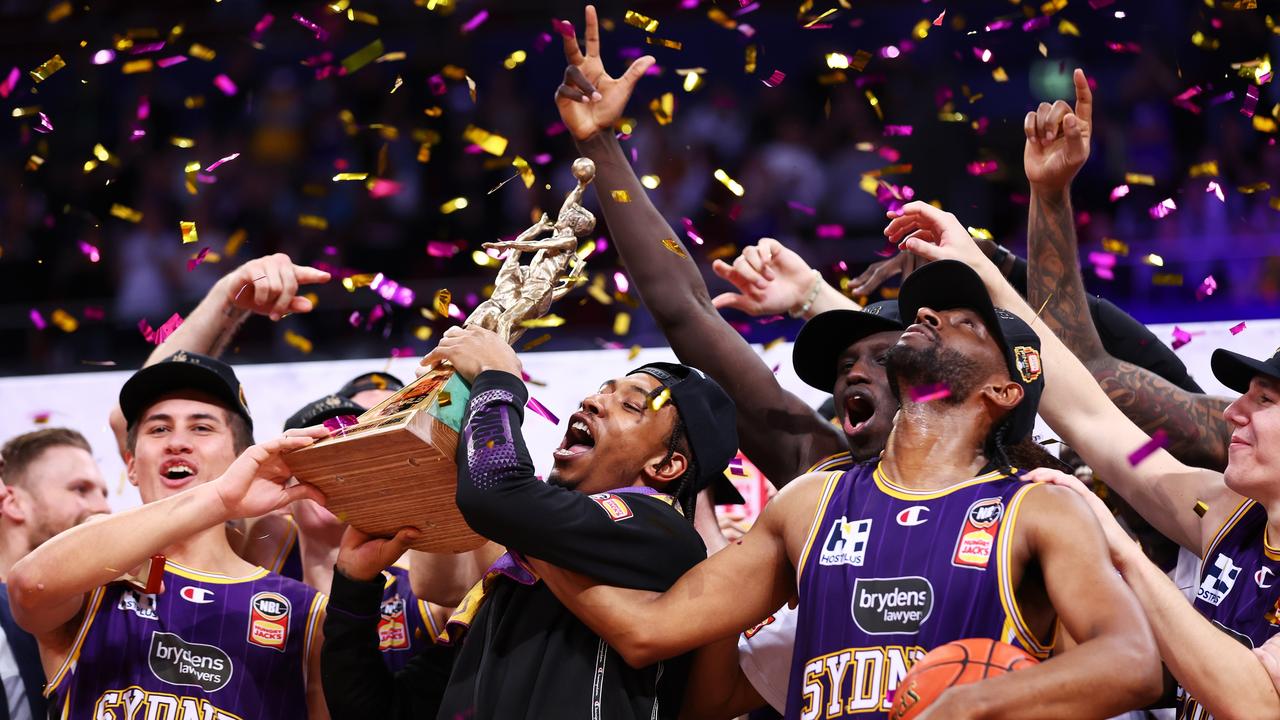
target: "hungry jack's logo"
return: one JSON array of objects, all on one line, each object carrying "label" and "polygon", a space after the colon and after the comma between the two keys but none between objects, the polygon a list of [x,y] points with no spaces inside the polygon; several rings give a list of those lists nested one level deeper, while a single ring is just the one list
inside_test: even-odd
[{"label": "hungry jack's logo", "polygon": [[281,594],[273,592],[260,592],[252,596],[250,603],[250,614],[247,641],[251,644],[283,652],[287,643],[289,620],[291,609],[290,601]]}]

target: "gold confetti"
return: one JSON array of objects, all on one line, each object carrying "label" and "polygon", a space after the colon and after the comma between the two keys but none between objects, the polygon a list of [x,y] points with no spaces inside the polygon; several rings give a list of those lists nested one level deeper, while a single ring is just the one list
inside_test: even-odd
[{"label": "gold confetti", "polygon": [[1269,207],[1274,210],[1280,211],[1280,196],[1274,196],[1269,199]]},{"label": "gold confetti", "polygon": [[312,341],[290,330],[286,330],[284,334],[284,341],[289,345],[299,350],[304,354],[311,354],[313,347]]},{"label": "gold confetti", "polygon": [[180,227],[182,235],[182,240],[183,244],[189,244],[198,242],[196,225],[194,221],[180,221]]},{"label": "gold confetti", "polygon": [[193,173],[198,171],[202,168],[200,162],[196,161],[192,161],[187,163],[184,168],[184,173]]},{"label": "gold confetti", "polygon": [[369,175],[367,172],[363,173],[357,173],[345,172],[336,174],[332,179],[334,181],[363,181],[367,180]]},{"label": "gold confetti", "polygon": [[416,328],[414,334],[416,339],[420,341],[427,341],[432,337],[433,331],[431,327],[423,325]]},{"label": "gold confetti", "polygon": [[403,80],[401,76],[397,75],[392,88],[389,94],[394,94],[403,84]]},{"label": "gold confetti", "polygon": [[40,106],[35,106],[19,107],[12,109],[11,116],[15,118],[23,117],[37,114],[40,110]]},{"label": "gold confetti", "polygon": [[[702,72],[694,72],[688,72],[684,74],[683,89],[687,92],[694,92],[703,85]],[[677,74],[682,73],[678,69]]]},{"label": "gold confetti", "polygon": [[870,52],[863,50],[857,50],[850,61],[850,68],[860,72],[864,70],[867,65],[873,57]]},{"label": "gold confetti", "polygon": [[1178,273],[1155,273],[1152,280],[1154,285],[1161,286],[1181,286],[1184,284],[1183,275]]},{"label": "gold confetti", "polygon": [[322,216],[310,214],[300,214],[298,217],[298,223],[300,227],[309,228],[323,231],[328,229],[328,224],[327,219]]},{"label": "gold confetti", "polygon": [[1003,83],[1008,81],[1008,75],[1002,66],[997,66],[992,72],[993,79],[997,82]]},{"label": "gold confetti", "polygon": [[32,154],[28,159],[25,168],[28,171],[36,171],[44,162],[44,158],[38,155]]},{"label": "gold confetti", "polygon": [[535,181],[535,175],[531,167],[525,159],[517,155],[513,160],[512,164],[517,170],[521,178],[527,189],[532,187]]},{"label": "gold confetti", "polygon": [[624,21],[628,24],[641,29],[646,32],[651,33],[656,31],[659,25],[659,21],[639,13],[631,10],[626,10],[624,17]]},{"label": "gold confetti", "polygon": [[667,249],[682,258],[686,258],[687,255],[679,243],[672,238],[668,237],[661,240],[662,245]]},{"label": "gold confetti", "polygon": [[623,336],[629,333],[631,322],[631,317],[629,313],[625,312],[620,312],[615,315],[613,323],[613,333],[619,336]]},{"label": "gold confetti", "polygon": [[65,333],[71,333],[77,331],[79,323],[77,319],[64,310],[59,308],[53,311],[50,317],[51,321]]},{"label": "gold confetti", "polygon": [[374,26],[379,26],[379,21],[377,17],[371,13],[352,9],[348,9],[347,13],[349,21],[365,23]]},{"label": "gold confetti", "polygon": [[464,209],[469,205],[467,198],[463,197],[458,197],[445,202],[441,205],[440,210],[443,214],[450,214],[458,210]]},{"label": "gold confetti", "polygon": [[241,227],[235,231],[230,237],[227,242],[224,251],[228,257],[232,257],[236,255],[243,244],[247,236],[247,231]]},{"label": "gold confetti", "polygon": [[498,267],[502,262],[487,253],[479,250],[477,250],[472,252],[472,259],[474,263],[482,267]]},{"label": "gold confetti", "polygon": [[737,246],[732,243],[726,243],[715,248],[707,252],[706,256],[708,260],[723,259],[734,257],[737,253]]},{"label": "gold confetti", "polygon": [[652,174],[648,174],[646,175],[642,175],[640,179],[642,186],[650,190],[658,188],[661,181],[659,176]]},{"label": "gold confetti", "polygon": [[533,328],[550,328],[559,327],[565,324],[565,319],[555,314],[550,314],[542,317],[524,320],[519,323],[520,327]]},{"label": "gold confetti", "polygon": [[1238,192],[1249,195],[1265,191],[1270,189],[1270,184],[1264,181],[1248,185],[1237,187]]},{"label": "gold confetti", "polygon": [[669,388],[663,387],[661,391],[651,398],[650,403],[651,409],[656,412],[671,400],[671,393]]},{"label": "gold confetti", "polygon": [[628,192],[625,190],[614,190],[610,192],[610,194],[613,200],[620,203],[628,203],[631,201]]},{"label": "gold confetti", "polygon": [[642,350],[642,346],[637,344],[630,347],[628,354],[628,361],[632,361],[639,355]]},{"label": "gold confetti", "polygon": [[551,334],[544,334],[532,340],[527,342],[522,346],[522,350],[530,350],[539,346],[545,343],[551,339]]},{"label": "gold confetti", "polygon": [[180,148],[187,149],[194,147],[196,143],[194,139],[185,137],[175,136],[170,139],[170,143],[175,146]]},{"label": "gold confetti", "polygon": [[1277,125],[1276,121],[1259,113],[1254,115],[1253,120],[1253,127],[1257,132],[1274,133],[1277,129]]},{"label": "gold confetti", "polygon": [[1042,57],[1047,57],[1048,53],[1047,46],[1042,42],[1038,42],[1038,50]]},{"label": "gold confetti", "polygon": [[110,209],[110,215],[129,222],[136,223],[140,222],[143,218],[143,213],[124,205],[115,202]]},{"label": "gold confetti", "polygon": [[448,407],[452,402],[451,393],[441,390],[437,396],[437,403],[438,407]]},{"label": "gold confetti", "polygon": [[713,176],[735,195],[741,198],[744,194],[744,190],[743,186],[733,179],[722,169],[716,169]]},{"label": "gold confetti", "polygon": [[1124,177],[1127,184],[1134,185],[1138,185],[1155,186],[1155,178],[1151,175],[1132,173],[1126,173]]},{"label": "gold confetti", "polygon": [[513,70],[521,64],[527,59],[527,53],[523,50],[516,50],[509,55],[503,62],[504,67],[509,70]]},{"label": "gold confetti", "polygon": [[1217,161],[1207,161],[1191,166],[1189,173],[1190,177],[1194,178],[1203,177],[1217,177],[1219,173]]},{"label": "gold confetti", "polygon": [[752,44],[747,46],[745,50],[744,71],[748,74],[753,74],[757,68],[757,60],[758,50],[756,45]]},{"label": "gold confetti", "polygon": [[682,43],[678,41],[648,36],[645,38],[646,44],[660,46],[675,50],[682,50]]},{"label": "gold confetti", "polygon": [[197,43],[193,43],[188,50],[188,54],[193,57],[205,61],[212,61],[216,56],[216,52],[212,49]]},{"label": "gold confetti", "polygon": [[205,96],[197,95],[195,96],[189,96],[184,99],[183,103],[185,108],[190,109],[197,109],[203,107],[205,103]]},{"label": "gold confetti", "polygon": [[712,7],[707,13],[708,18],[725,29],[732,30],[737,28],[737,22],[728,16],[722,9]]},{"label": "gold confetti", "polygon": [[486,152],[500,158],[505,152],[508,142],[506,138],[469,124],[463,132],[464,139],[480,147]]},{"label": "gold confetti", "polygon": [[993,234],[987,229],[968,226],[966,228],[970,235],[976,240],[993,240]]},{"label": "gold confetti", "polygon": [[865,96],[880,120],[883,121],[884,119],[883,111],[880,106],[878,99],[870,89],[864,91]]},{"label": "gold confetti", "polygon": [[477,86],[474,80],[469,75],[465,77],[468,88],[471,101],[475,104],[477,100]]},{"label": "gold confetti", "polygon": [[605,278],[603,274],[597,274],[593,279],[587,289],[587,293],[598,302],[603,305],[609,305],[613,303],[613,299],[605,288]]},{"label": "gold confetti", "polygon": [[1192,510],[1200,517],[1204,517],[1210,507],[1203,500],[1197,500]]},{"label": "gold confetti", "polygon": [[42,82],[59,70],[66,66],[60,55],[56,54],[33,70],[28,73],[36,83]]},{"label": "gold confetti", "polygon": [[649,105],[650,110],[659,124],[663,126],[670,124],[673,120],[674,110],[674,94],[670,92],[666,92],[651,101]]},{"label": "gold confetti", "polygon": [[1142,263],[1157,267],[1163,267],[1164,261],[1160,255],[1152,253],[1142,257]]},{"label": "gold confetti", "polygon": [[47,21],[51,24],[55,23],[69,16],[72,11],[72,4],[69,0],[65,0],[59,3],[49,10],[46,16]]},{"label": "gold confetti", "polygon": [[122,73],[126,75],[149,72],[153,69],[154,61],[148,58],[144,58],[126,62],[122,64],[121,69]]},{"label": "gold confetti", "polygon": [[1121,256],[1128,256],[1129,252],[1129,246],[1124,242],[1115,238],[1104,237],[1102,241],[1102,246],[1104,251]]},{"label": "gold confetti", "polygon": [[769,351],[777,347],[783,343],[786,339],[783,335],[770,341],[763,346],[764,351]]},{"label": "gold confetti", "polygon": [[354,292],[357,288],[365,287],[371,284],[376,275],[367,273],[363,274],[355,274],[342,279],[342,286],[349,292]]},{"label": "gold confetti", "polygon": [[451,292],[447,289],[441,289],[434,294],[432,307],[439,316],[444,317],[448,317],[452,297]]},{"label": "gold confetti", "polygon": [[1059,21],[1058,32],[1063,35],[1067,35],[1079,37],[1080,36],[1080,32],[1077,26],[1073,23],[1065,19]]},{"label": "gold confetti", "polygon": [[341,61],[342,67],[346,70],[348,74],[353,73],[362,68],[384,53],[384,47],[380,38],[373,41],[373,42],[348,56]]}]

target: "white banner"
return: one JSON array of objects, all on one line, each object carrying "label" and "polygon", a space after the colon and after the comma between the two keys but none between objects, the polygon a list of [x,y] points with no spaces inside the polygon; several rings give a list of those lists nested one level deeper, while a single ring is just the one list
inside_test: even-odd
[{"label": "white banner", "polygon": [[[86,434],[109,486],[112,507],[118,510],[138,504],[138,494],[125,480],[123,465],[106,418],[131,370],[105,372],[0,378],[0,439],[42,427],[67,426]],[[583,397],[597,389],[601,382],[647,362],[676,359],[669,349],[645,349],[633,360],[627,350],[524,353],[521,360],[532,379],[545,385],[530,384],[530,393],[562,421],[558,427],[529,410],[524,424],[525,436],[539,473],[549,471],[552,451],[564,434],[564,421]],[[339,389],[351,377],[374,370],[388,371],[406,381],[413,377],[417,359],[403,358],[246,365],[236,367],[255,420],[255,435],[262,440],[281,430],[284,421],[304,404]],[[1256,357],[1269,358],[1280,345],[1280,320],[1249,321],[1247,329],[1236,336],[1228,332],[1233,322],[1195,323],[1179,326],[1193,335],[1193,341],[1177,351],[1196,381],[1211,394],[1234,396],[1211,376],[1209,355],[1220,346]],[[815,406],[822,402],[824,394],[801,383],[790,366],[791,344],[780,344],[767,351],[757,348],[769,366],[779,365],[778,377],[783,386]],[[1172,325],[1152,325],[1152,332],[1168,343],[1172,336]],[[1048,428],[1040,425],[1036,433],[1049,436]],[[48,420],[39,424],[35,418],[48,415]]]}]

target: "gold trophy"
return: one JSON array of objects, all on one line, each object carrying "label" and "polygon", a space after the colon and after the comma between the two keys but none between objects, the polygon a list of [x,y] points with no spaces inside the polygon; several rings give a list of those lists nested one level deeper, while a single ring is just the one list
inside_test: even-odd
[{"label": "gold trophy", "polygon": [[[456,473],[455,454],[470,389],[449,365],[435,367],[327,438],[288,455],[287,463],[299,480],[318,486],[326,495],[328,508],[341,519],[371,535],[389,537],[402,527],[413,526],[422,532],[413,548],[428,552],[462,552],[479,547],[486,541],[467,526],[455,504]],[[578,158],[571,167],[578,185],[568,194],[554,223],[544,213],[540,220],[513,240],[483,244],[485,248],[509,251],[497,275],[492,296],[474,309],[465,322],[491,329],[510,343],[521,337],[531,322],[545,315],[553,302],[571,291],[584,277],[585,261],[576,256],[578,239],[594,230],[595,217],[580,204],[586,187],[594,179],[595,165],[589,158]],[[527,266],[520,262],[523,253],[534,253]]]}]

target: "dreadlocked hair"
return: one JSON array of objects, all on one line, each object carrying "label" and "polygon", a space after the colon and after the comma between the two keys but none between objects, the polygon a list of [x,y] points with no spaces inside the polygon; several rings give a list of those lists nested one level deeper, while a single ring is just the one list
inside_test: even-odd
[{"label": "dreadlocked hair", "polygon": [[687,458],[686,471],[668,484],[667,493],[675,497],[685,518],[692,524],[696,505],[697,493],[694,489],[694,482],[698,474],[698,466],[689,445],[686,427],[682,418],[677,414],[676,421],[668,439],[666,455],[657,467],[661,468],[667,466],[677,451]]},{"label": "dreadlocked hair", "polygon": [[1012,466],[1009,450],[1007,437],[1010,425],[1006,422],[1002,422],[990,436],[986,445],[987,454],[990,461],[998,468],[1008,468]]}]

